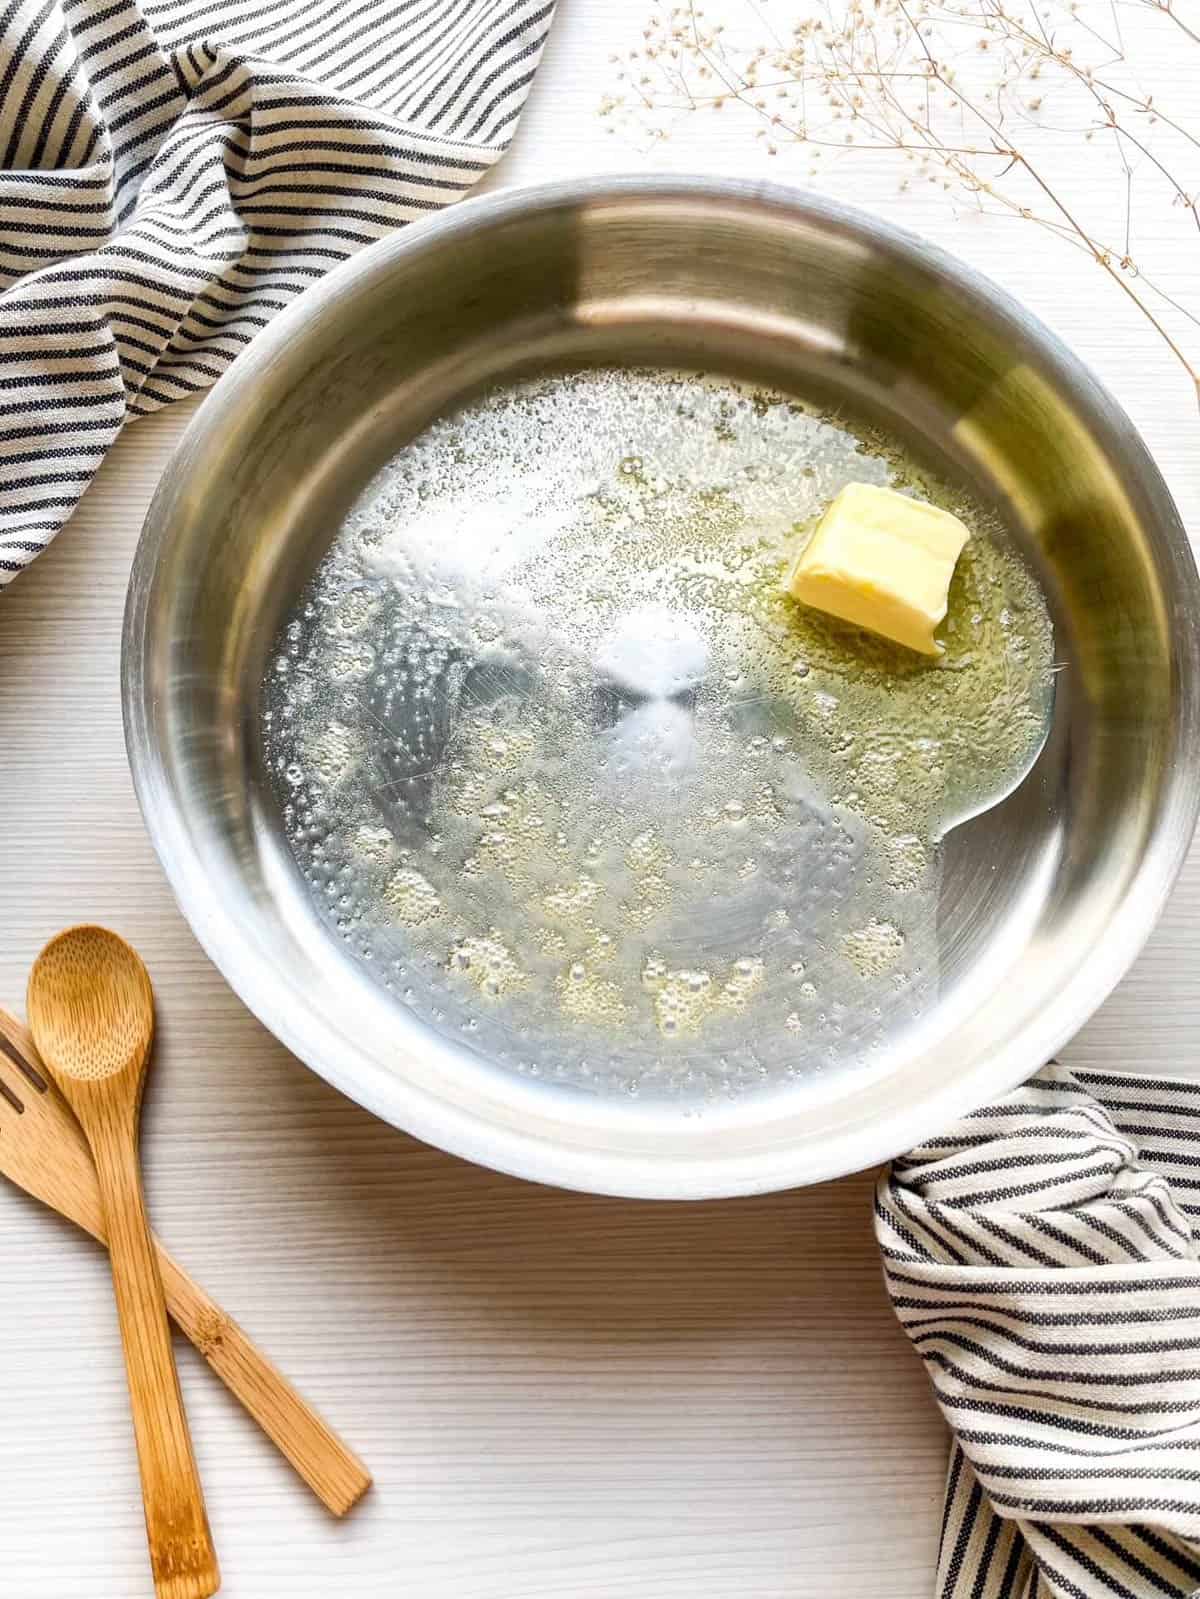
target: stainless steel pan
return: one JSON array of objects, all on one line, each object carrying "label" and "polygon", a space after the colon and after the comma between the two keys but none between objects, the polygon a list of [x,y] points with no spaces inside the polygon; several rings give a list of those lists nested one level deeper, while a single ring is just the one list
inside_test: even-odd
[{"label": "stainless steel pan", "polygon": [[[124,692],[129,757],[149,831],[184,912],[211,957],[252,1010],[317,1072],[387,1120],[451,1151],[524,1177],[603,1192],[681,1199],[754,1192],[835,1176],[894,1154],[959,1112],[1015,1085],[1073,1033],[1116,982],[1145,940],[1182,861],[1200,800],[1200,588],[1186,537],[1157,470],[1126,418],[1066,349],[996,288],[946,257],[866,216],[778,188],[746,184],[643,179],[554,186],[476,200],[364,251],[303,297],[251,345],[197,413],[155,496],[132,574],[125,633]],[[323,552],[346,505],[381,463],[442,409],[493,380],[561,361],[652,363],[720,370],[864,411],[1004,509],[1041,577],[1053,611],[1060,672],[1052,734],[1034,770],[1009,800],[949,835],[938,924],[940,976],[936,1002],[875,1069],[684,1116],[669,1104],[590,1097],[519,1077],[421,1024],[325,931],[287,854],[259,743],[258,692],[270,639]]]}]

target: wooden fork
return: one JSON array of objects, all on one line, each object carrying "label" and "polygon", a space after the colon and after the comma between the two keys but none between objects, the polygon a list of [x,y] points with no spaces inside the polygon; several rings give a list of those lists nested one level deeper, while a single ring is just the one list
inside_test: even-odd
[{"label": "wooden fork", "polygon": [[[155,1238],[155,1249],[169,1312],[181,1330],[322,1502],[337,1516],[344,1515],[365,1493],[372,1479],[360,1460],[327,1426],[234,1320],[215,1304]],[[0,1173],[104,1243],[104,1225],[95,1168],[78,1122],[41,1063],[28,1030],[0,1006]]]}]

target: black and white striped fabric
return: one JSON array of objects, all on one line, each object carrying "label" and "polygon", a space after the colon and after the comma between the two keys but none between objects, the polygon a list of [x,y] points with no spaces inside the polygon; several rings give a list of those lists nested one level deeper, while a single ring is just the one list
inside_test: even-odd
[{"label": "black and white striped fabric", "polygon": [[317,277],[361,246],[458,198],[497,160],[511,138],[551,23],[552,0],[0,0],[0,586],[31,562],[66,520],[125,422],[210,385],[260,327]]},{"label": "black and white striped fabric", "polygon": [[1200,1594],[1200,1249],[1194,1229],[1200,1219],[1200,1084],[1049,1068],[1008,1099],[974,1114],[893,1164],[877,1188],[876,1225],[893,1305],[929,1372],[936,1397],[955,1435],[946,1491],[936,1599],[1159,1599]]}]

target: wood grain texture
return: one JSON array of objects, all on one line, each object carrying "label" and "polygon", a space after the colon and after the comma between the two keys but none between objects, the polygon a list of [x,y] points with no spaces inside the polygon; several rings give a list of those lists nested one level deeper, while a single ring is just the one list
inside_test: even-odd
[{"label": "wood grain texture", "polygon": [[[371,1486],[371,1477],[360,1460],[305,1401],[239,1325],[199,1287],[155,1237],[154,1249],[169,1314],[211,1367],[332,1513],[344,1516]],[[93,1160],[79,1125],[40,1059],[27,1028],[0,1006],[0,1172],[104,1243],[106,1231]]]},{"label": "wood grain texture", "polygon": [[[0,995],[20,995],[32,956],[55,927],[89,916],[116,926],[146,954],[159,1000],[159,1051],[142,1141],[155,1221],[204,1283],[271,1335],[272,1354],[362,1448],[378,1487],[344,1523],[327,1518],[185,1349],[179,1367],[230,1599],[928,1599],[945,1460],[945,1430],[884,1295],[870,1226],[870,1176],[724,1205],[650,1205],[555,1193],[474,1169],[381,1125],[320,1082],[263,1032],[213,971],[178,914],[146,840],[125,767],[118,693],[119,632],[127,572],[148,498],[192,403],[131,427],[59,541],[12,589],[0,610],[0,786],[7,846],[0,875]],[[0,1190],[0,1292],[5,1308],[4,1410],[0,1425],[0,1599],[148,1599],[137,1485],[107,1274],[94,1249],[20,1195]],[[955,210],[940,191],[898,193],[895,169],[866,157],[834,163],[822,189],[854,199],[964,255],[1028,303],[1094,367],[1142,429],[1191,527],[1200,529],[1195,403],[1120,296],[1073,254],[1014,224]],[[605,133],[594,112],[612,81],[611,53],[637,45],[645,0],[564,0],[515,145],[488,186],[603,171],[673,168],[808,181],[808,162],[785,151],[768,163],[734,122],[676,127],[667,143],[643,152]],[[1200,853],[1194,852],[1158,932],[1123,984],[1066,1053],[1076,1063],[1189,1074],[1200,1056]],[[1080,194],[1101,182],[1080,161]]]},{"label": "wood grain texture", "polygon": [[30,1027],[42,1058],[78,1120],[93,1157],[109,1251],[128,1382],[152,1572],[157,1599],[209,1599],[220,1588],[220,1576],[174,1359],[164,1295],[145,1209],[138,1150],[141,1102],[154,1032],[153,992],[146,969],[132,947],[102,926],[74,926],[50,940],[35,961],[27,990]]}]

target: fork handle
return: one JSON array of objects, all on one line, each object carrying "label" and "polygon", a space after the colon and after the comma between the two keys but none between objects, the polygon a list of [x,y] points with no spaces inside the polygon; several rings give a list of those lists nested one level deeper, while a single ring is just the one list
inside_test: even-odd
[{"label": "fork handle", "polygon": [[363,1496],[373,1480],[361,1461],[319,1417],[239,1325],[211,1300],[156,1238],[155,1246],[168,1309],[175,1321],[211,1367],[333,1515],[342,1516]]},{"label": "fork handle", "polygon": [[127,1095],[107,1094],[105,1081],[87,1099],[87,1120],[105,1218],[137,1449],[152,1570],[158,1599],[210,1599],[220,1586],[220,1577],[173,1355],[163,1291],[145,1211],[137,1153],[136,1104],[130,1106]]}]

